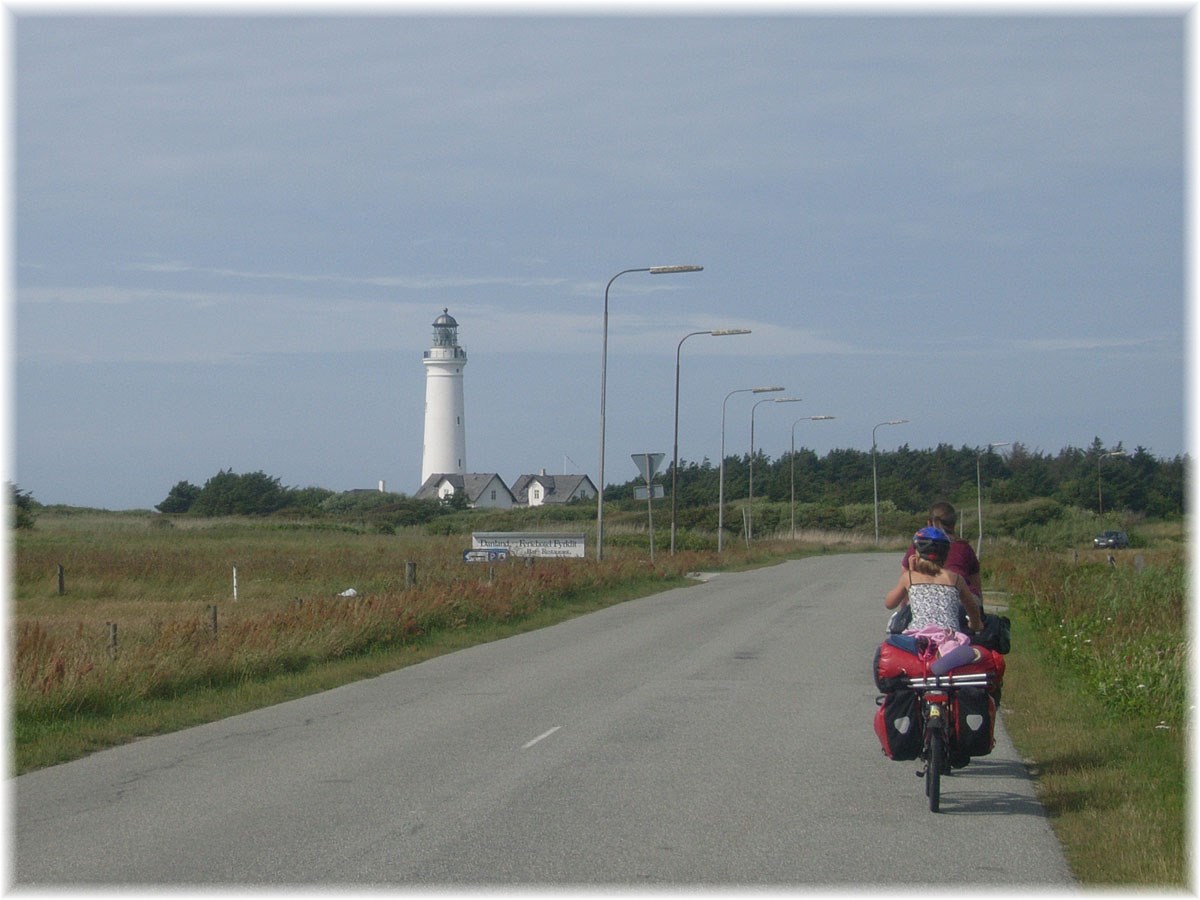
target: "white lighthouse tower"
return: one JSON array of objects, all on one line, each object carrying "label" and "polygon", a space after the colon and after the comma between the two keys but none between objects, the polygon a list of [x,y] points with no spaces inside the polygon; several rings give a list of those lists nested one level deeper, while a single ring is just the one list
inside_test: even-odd
[{"label": "white lighthouse tower", "polygon": [[426,375],[426,391],[422,472],[422,485],[433,474],[464,474],[466,458],[463,370],[467,362],[465,350],[458,345],[457,321],[445,310],[433,323],[433,347],[423,352]]}]

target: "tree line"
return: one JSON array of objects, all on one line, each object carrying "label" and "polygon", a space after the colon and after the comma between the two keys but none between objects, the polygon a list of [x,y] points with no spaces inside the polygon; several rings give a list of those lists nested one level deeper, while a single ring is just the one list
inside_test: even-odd
[{"label": "tree line", "polygon": [[[755,501],[814,503],[834,507],[874,502],[876,492],[901,510],[922,511],[938,498],[964,506],[975,503],[978,491],[990,503],[1018,503],[1036,499],[1052,499],[1061,505],[1099,512],[1130,511],[1154,518],[1173,518],[1184,514],[1187,457],[1157,458],[1141,446],[1126,452],[1119,444],[1109,450],[1097,437],[1087,449],[1068,447],[1053,456],[1015,443],[1003,453],[941,444],[932,449],[917,450],[905,445],[888,453],[836,448],[822,457],[807,448],[772,459],[757,451],[752,464],[748,454],[725,459],[724,494],[728,501],[749,497],[751,473]],[[681,461],[677,477],[678,507],[683,508],[714,503],[719,491],[720,467],[705,459],[701,463]],[[606,500],[632,498],[637,479],[606,490]],[[672,480],[669,466],[662,480],[669,498]]]},{"label": "tree line", "polygon": [[[1053,455],[1014,444],[1003,453],[941,444],[931,449],[917,450],[905,445],[893,451],[831,450],[822,457],[806,447],[773,460],[760,451],[754,455],[730,456],[725,459],[725,498],[731,503],[748,497],[752,475],[755,501],[790,502],[834,508],[874,503],[875,497],[895,509],[919,514],[935,499],[946,499],[964,508],[976,503],[977,485],[988,503],[1016,503],[1047,498],[1063,506],[1099,512],[1125,511],[1164,520],[1184,515],[1188,457],[1158,458],[1142,447],[1127,452],[1119,444],[1109,450],[1097,437],[1087,449],[1068,447]],[[166,514],[208,516],[295,514],[328,517],[357,516],[397,526],[424,524],[463,505],[413,498],[405,494],[368,491],[337,492],[319,487],[290,487],[262,471],[241,474],[223,469],[200,486],[184,480],[174,485],[156,509]],[[719,490],[720,468],[707,459],[700,462],[680,461],[677,483],[679,509],[715,508]],[[10,484],[11,522],[16,527],[31,527],[37,505],[30,494]],[[632,503],[640,477],[622,484],[605,486],[606,501]],[[669,500],[673,475],[669,466],[660,478]]]},{"label": "tree line", "polygon": [[184,514],[209,517],[239,515],[263,516],[282,513],[337,516],[351,513],[385,518],[395,525],[413,525],[427,523],[446,508],[436,500],[418,500],[403,494],[364,490],[338,493],[321,487],[285,487],[279,479],[260,471],[241,474],[222,469],[201,487],[185,480],[174,485],[164,500],[154,508],[165,514]]}]

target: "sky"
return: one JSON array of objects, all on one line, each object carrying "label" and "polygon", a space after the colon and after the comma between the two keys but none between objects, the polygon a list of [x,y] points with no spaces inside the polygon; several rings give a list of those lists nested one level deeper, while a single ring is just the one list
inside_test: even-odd
[{"label": "sky", "polygon": [[[153,508],[179,480],[199,485],[220,471],[264,472],[291,487],[376,488],[412,494],[420,487],[426,350],[435,318],[448,309],[465,350],[467,470],[515,478],[542,470],[598,475],[604,288],[618,271],[662,265],[703,265],[701,273],[619,275],[608,290],[605,482],[637,478],[631,453],[673,452],[676,363],[679,359],[679,458],[711,462],[755,448],[776,459],[794,445],[815,450],[956,447],[1012,442],[1052,455],[1067,447],[1142,447],[1164,459],[1186,453],[1185,101],[1187,26],[1184,6],[969,14],[950,9],[836,12],[825,8],[610,10],[375,8],[350,16],[315,9],[48,11],[10,8],[11,352],[9,479],[40,502],[118,509]],[[751,329],[742,336],[686,335],[725,327]]]}]

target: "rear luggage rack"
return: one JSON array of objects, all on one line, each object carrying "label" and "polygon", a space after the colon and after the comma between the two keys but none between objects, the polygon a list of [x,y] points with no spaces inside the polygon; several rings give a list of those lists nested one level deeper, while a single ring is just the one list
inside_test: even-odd
[{"label": "rear luggage rack", "polygon": [[905,677],[904,682],[908,687],[924,689],[950,687],[980,686],[985,687],[992,685],[995,681],[993,673],[982,672],[956,675],[952,673],[941,676],[931,675],[923,677]]}]

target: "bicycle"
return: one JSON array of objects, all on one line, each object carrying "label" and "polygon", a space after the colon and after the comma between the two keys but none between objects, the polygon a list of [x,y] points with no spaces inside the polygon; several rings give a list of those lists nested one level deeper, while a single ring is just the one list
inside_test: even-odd
[{"label": "bicycle", "polygon": [[952,759],[960,754],[955,751],[960,751],[956,721],[959,689],[966,687],[983,688],[990,691],[996,683],[995,672],[980,672],[956,675],[952,672],[942,676],[932,675],[904,678],[903,683],[918,694],[923,736],[923,747],[919,758],[925,762],[924,770],[916,773],[919,777],[923,776],[930,812],[938,813],[940,806],[942,776],[950,773]]}]

